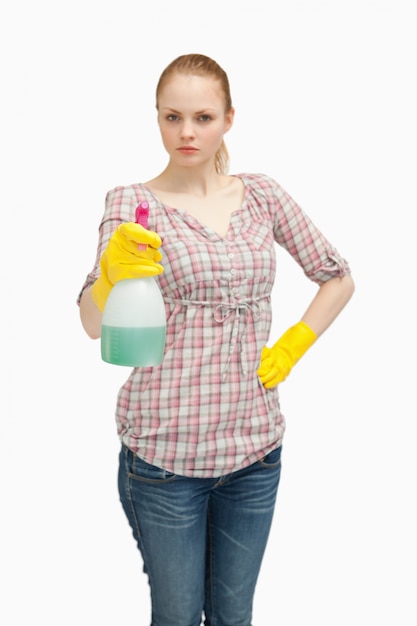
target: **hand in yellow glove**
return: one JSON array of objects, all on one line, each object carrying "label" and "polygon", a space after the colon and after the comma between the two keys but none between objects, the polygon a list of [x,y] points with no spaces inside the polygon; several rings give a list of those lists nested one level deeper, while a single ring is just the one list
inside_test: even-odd
[{"label": "hand in yellow glove", "polygon": [[313,344],[317,338],[316,334],[308,325],[301,321],[287,330],[272,348],[264,347],[261,356],[261,362],[258,371],[258,375],[265,388],[271,388],[276,386],[286,378],[295,364]]},{"label": "hand in yellow glove", "polygon": [[158,249],[161,244],[161,239],[156,232],[148,230],[135,222],[121,223],[111,237],[100,261],[101,275],[92,286],[92,296],[95,303],[102,312],[109,294],[114,284],[123,279],[154,276],[163,272],[163,267],[158,262],[162,259],[162,255]]}]

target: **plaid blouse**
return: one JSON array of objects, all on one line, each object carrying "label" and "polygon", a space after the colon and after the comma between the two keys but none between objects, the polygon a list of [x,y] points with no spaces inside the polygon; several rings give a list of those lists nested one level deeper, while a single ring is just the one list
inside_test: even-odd
[{"label": "plaid blouse", "polygon": [[135,221],[135,208],[144,199],[150,204],[149,227],[161,236],[164,273],[157,277],[165,301],[167,320],[166,346],[162,364],[156,367],[134,368],[118,393],[116,415],[118,435],[125,445],[147,462],[177,474],[195,477],[214,477],[238,470],[257,461],[281,444],[286,423],[280,409],[278,388],[265,389],[257,375],[262,347],[268,342],[271,322],[271,295],[276,269],[275,242],[287,250],[302,268],[306,276],[319,285],[330,279],[351,273],[348,264],[280,185],[268,176],[261,174],[239,174],[246,188],[242,207],[233,213],[227,233],[224,239],[187,212],[162,204],[143,183],[117,187],[107,193],[103,219],[100,225],[97,255],[93,270],[87,277],[80,293],[95,281],[99,274],[99,261],[112,233],[122,221]]}]

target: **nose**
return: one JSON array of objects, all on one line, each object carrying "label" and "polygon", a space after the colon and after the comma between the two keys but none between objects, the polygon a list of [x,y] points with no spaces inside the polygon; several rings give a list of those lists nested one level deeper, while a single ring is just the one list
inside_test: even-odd
[{"label": "nose", "polygon": [[181,127],[181,137],[184,138],[193,138],[195,135],[194,127],[191,120],[184,119],[182,124]]}]

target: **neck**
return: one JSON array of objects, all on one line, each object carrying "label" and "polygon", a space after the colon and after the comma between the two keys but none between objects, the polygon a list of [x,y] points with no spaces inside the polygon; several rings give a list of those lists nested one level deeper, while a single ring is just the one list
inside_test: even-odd
[{"label": "neck", "polygon": [[197,196],[204,196],[222,187],[224,184],[225,177],[217,174],[213,165],[196,168],[178,168],[170,162],[165,170],[152,181],[153,186],[170,192],[177,193],[191,194]]}]

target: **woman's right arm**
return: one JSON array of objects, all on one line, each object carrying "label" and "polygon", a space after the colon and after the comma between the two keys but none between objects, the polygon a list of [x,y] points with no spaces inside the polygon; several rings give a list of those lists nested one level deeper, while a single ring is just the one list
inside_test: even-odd
[{"label": "woman's right arm", "polygon": [[101,332],[102,313],[95,303],[91,292],[92,286],[90,286],[82,294],[80,302],[80,316],[83,328],[91,339],[96,339],[100,338]]},{"label": "woman's right arm", "polygon": [[158,262],[163,258],[159,248],[161,244],[161,240],[158,234],[145,228],[139,224],[130,222],[120,224],[111,236],[100,261],[101,274],[91,286],[85,288],[80,300],[80,313],[82,325],[90,338],[97,340],[101,335],[102,312],[114,284],[120,280],[132,278],[155,276],[163,272],[163,266]]}]

